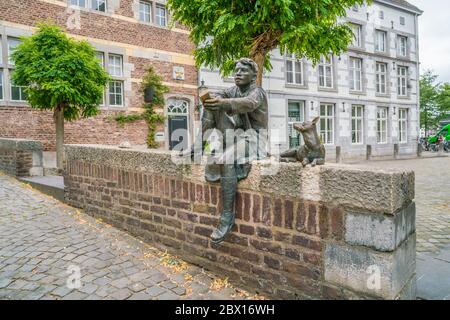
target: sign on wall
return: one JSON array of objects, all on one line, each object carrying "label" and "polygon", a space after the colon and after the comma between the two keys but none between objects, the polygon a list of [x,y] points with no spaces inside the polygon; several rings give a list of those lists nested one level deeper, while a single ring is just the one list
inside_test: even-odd
[{"label": "sign on wall", "polygon": [[173,69],[173,78],[176,80],[185,80],[185,72],[184,67],[178,66],[174,66]]}]

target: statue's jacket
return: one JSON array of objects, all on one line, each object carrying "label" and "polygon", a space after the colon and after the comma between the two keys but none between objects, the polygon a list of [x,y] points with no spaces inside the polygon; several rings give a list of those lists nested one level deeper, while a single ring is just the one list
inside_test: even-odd
[{"label": "statue's jacket", "polygon": [[[227,104],[231,105],[231,110],[227,112],[221,111],[212,111],[204,110],[202,118],[203,134],[211,129],[216,129],[220,131],[223,136],[221,152],[212,155],[205,170],[205,177],[207,181],[216,182],[220,180],[220,169],[219,165],[226,161],[227,164],[234,163],[236,167],[237,176],[239,180],[244,179],[248,176],[251,168],[251,161],[263,159],[267,156],[267,140],[268,107],[267,94],[262,88],[252,84],[243,92],[237,85],[216,94],[215,95],[227,100]],[[233,130],[235,138],[231,140],[226,130]]]}]

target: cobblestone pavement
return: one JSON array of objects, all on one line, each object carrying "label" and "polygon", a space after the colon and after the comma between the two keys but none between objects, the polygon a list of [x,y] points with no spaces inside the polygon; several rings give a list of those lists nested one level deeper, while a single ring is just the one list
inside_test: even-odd
[{"label": "cobblestone pavement", "polygon": [[[125,233],[107,225],[38,192],[12,178],[0,174],[0,299],[156,299],[160,300],[175,299],[256,299],[263,297],[249,295],[247,292],[227,285],[226,279],[215,278],[200,268],[191,265],[147,245]],[[76,281],[79,274],[81,282]],[[75,286],[79,289],[69,289]]]},{"label": "cobblestone pavement", "polygon": [[417,238],[417,253],[427,252],[438,254],[440,250],[450,244],[450,157],[434,157],[430,158],[391,161],[373,161],[364,163],[371,166],[395,168],[415,171],[416,181],[416,190],[415,194],[416,210]]}]

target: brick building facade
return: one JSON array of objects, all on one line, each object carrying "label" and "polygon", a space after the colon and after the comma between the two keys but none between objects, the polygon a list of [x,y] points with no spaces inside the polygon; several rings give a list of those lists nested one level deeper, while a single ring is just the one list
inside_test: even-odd
[{"label": "brick building facade", "polygon": [[166,123],[159,128],[158,137],[162,147],[168,148],[168,138],[172,129],[184,126],[189,127],[188,141],[191,136],[197,92],[197,74],[192,54],[194,47],[188,38],[189,34],[182,26],[176,25],[172,28],[169,24],[170,17],[165,7],[165,0],[0,0],[0,137],[37,139],[42,142],[45,150],[55,150],[55,131],[51,112],[33,110],[27,105],[24,89],[11,84],[10,77],[14,67],[8,56],[20,41],[18,37],[31,35],[36,29],[36,24],[41,21],[54,21],[75,39],[88,41],[96,48],[99,57],[113,78],[106,89],[99,116],[66,124],[65,137],[67,143],[85,143],[118,144],[124,141],[129,141],[133,144],[145,144],[147,133],[147,127],[144,121],[119,126],[112,117],[119,113],[142,113],[143,97],[141,86],[143,76],[151,64],[170,90],[166,95],[166,105],[158,111],[166,115]]}]

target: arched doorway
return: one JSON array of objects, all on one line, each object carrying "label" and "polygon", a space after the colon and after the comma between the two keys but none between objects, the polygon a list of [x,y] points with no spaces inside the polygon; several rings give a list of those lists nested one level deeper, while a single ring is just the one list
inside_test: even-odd
[{"label": "arched doorway", "polygon": [[172,150],[176,147],[177,150],[187,150],[189,141],[188,124],[189,103],[185,100],[177,99],[168,99],[167,104],[168,133],[169,149]]}]

